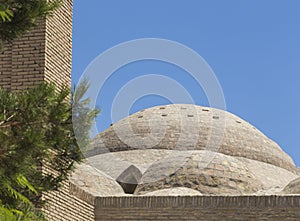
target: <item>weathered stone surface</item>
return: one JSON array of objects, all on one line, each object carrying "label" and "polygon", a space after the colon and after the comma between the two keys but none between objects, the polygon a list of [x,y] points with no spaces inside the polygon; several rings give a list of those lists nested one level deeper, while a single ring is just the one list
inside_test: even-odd
[{"label": "weathered stone surface", "polygon": [[77,168],[72,175],[70,179],[70,182],[79,187],[90,194],[94,196],[119,196],[124,195],[124,192],[120,185],[112,178],[98,170],[86,164],[82,164],[77,166]]},{"label": "weathered stone surface", "polygon": [[292,160],[279,146],[250,124],[238,117],[230,113],[221,110],[193,105],[179,104],[160,106],[147,109],[139,112],[121,120],[105,131],[101,133],[95,138],[94,145],[95,149],[88,154],[90,156],[107,151],[112,152],[140,149],[199,150],[208,150],[223,153],[227,155],[247,158],[271,164],[296,173],[297,169]]},{"label": "weathered stone surface", "polygon": [[131,165],[136,166],[142,173],[153,163],[171,154],[172,150],[147,149],[149,150],[138,150],[124,151],[101,154],[91,157],[87,158],[88,163],[92,166],[114,178],[115,179],[127,168]]},{"label": "weathered stone surface", "polygon": [[262,184],[248,168],[240,161],[234,157],[233,157],[218,153],[212,153],[208,151],[193,151],[192,153],[184,152],[179,152],[169,157],[155,163],[150,166],[144,174],[140,183],[134,193],[138,195],[157,190],[176,187],[185,187],[197,190],[204,194],[223,195],[235,195],[252,194],[263,188]]},{"label": "weathered stone surface", "polygon": [[[200,150],[191,150],[185,151],[171,150],[149,149],[145,150],[137,150],[123,151],[97,155],[88,159],[88,162],[99,170],[109,175],[114,175],[112,176],[115,180],[121,174],[131,165],[133,165],[139,169],[143,174],[152,164],[160,164],[164,169],[152,174],[151,179],[155,181],[162,179],[175,172],[182,167],[191,156],[197,155],[201,156],[198,163],[201,168],[197,168],[202,171],[205,167],[215,156],[224,155],[213,152]],[[226,175],[226,168],[231,165],[236,166],[233,162],[237,159],[262,185],[259,190],[251,194],[266,195],[278,193],[291,181],[298,177],[297,175],[285,169],[266,163],[241,157],[224,156],[229,159],[224,159],[219,162],[213,170],[219,170],[224,175]],[[282,177],[279,180],[278,177]]]},{"label": "weathered stone surface", "polygon": [[282,191],[283,194],[300,194],[300,177],[299,177],[295,179],[288,184]]},{"label": "weathered stone surface", "polygon": [[238,159],[247,167],[256,178],[257,179],[263,184],[263,188],[257,192],[258,195],[262,195],[275,194],[280,192],[287,184],[299,176],[287,170],[270,164],[254,160],[247,159],[245,158],[239,157]]},{"label": "weathered stone surface", "polygon": [[[278,193],[292,180],[296,178],[298,170],[289,156],[282,151],[280,147],[248,123],[229,113],[219,110],[192,105],[168,105],[148,109],[130,116],[116,123],[110,128],[97,136],[94,144],[98,152],[106,153],[87,158],[90,164],[116,179],[125,169],[132,165],[139,169],[143,174],[142,178],[135,191],[137,195],[164,189],[179,187],[191,188],[204,194],[223,195],[232,195],[251,194],[262,195]],[[283,177],[278,180],[278,176]]]},{"label": "weathered stone surface", "polygon": [[98,170],[103,172],[111,177],[115,179],[127,168],[132,165],[130,162],[120,159],[116,155],[108,153],[109,154],[101,154],[87,159],[88,164],[98,169]]},{"label": "weathered stone surface", "polygon": [[145,196],[188,196],[203,195],[200,192],[189,188],[183,187],[175,187],[177,188],[173,188],[163,189],[151,192],[146,193]]}]

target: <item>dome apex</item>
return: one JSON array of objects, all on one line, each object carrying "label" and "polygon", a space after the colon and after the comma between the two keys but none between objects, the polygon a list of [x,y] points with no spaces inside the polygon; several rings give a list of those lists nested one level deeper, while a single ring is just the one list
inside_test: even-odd
[{"label": "dome apex", "polygon": [[180,150],[207,150],[217,152],[231,156],[240,157],[259,161],[277,166],[293,172],[297,171],[296,167],[291,159],[278,145],[249,123],[230,113],[222,110],[189,104],[172,104],[170,105],[158,106],[140,111],[119,121],[109,128],[95,137],[94,142],[94,150],[88,153],[88,156],[106,152],[112,152],[141,149],[157,149]]}]

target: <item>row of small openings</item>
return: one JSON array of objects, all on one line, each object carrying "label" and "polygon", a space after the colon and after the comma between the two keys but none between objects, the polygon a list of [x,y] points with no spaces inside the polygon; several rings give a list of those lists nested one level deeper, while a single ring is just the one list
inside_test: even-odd
[{"label": "row of small openings", "polygon": [[[181,107],[180,109],[184,110],[188,109],[186,107]],[[209,109],[204,109],[203,107],[202,111],[207,111],[208,113]],[[159,109],[166,109],[166,107],[159,107]]]},{"label": "row of small openings", "polygon": [[[213,116],[213,119],[219,119],[219,116]],[[190,114],[188,114],[187,117],[194,117],[194,115]],[[236,124],[237,123],[241,124],[243,122],[239,121],[236,120]],[[165,117],[167,116],[167,114],[163,114],[160,116]],[[143,118],[143,116],[141,115],[139,115],[138,118]],[[114,124],[109,125],[111,126]],[[256,129],[255,126],[254,129]]]},{"label": "row of small openings", "polygon": [[[213,116],[213,119],[219,119],[219,116]],[[194,115],[190,114],[188,114],[187,117],[194,117]],[[165,117],[167,116],[167,114],[163,114],[160,116]],[[143,116],[141,115],[139,115],[138,118],[143,118]],[[242,123],[240,121],[236,121],[238,123]]]},{"label": "row of small openings", "polygon": [[[166,109],[166,107],[160,107],[159,109],[164,110],[162,109]],[[167,116],[167,114],[163,114],[160,116],[165,117]]]},{"label": "row of small openings", "polygon": [[[219,119],[219,116],[213,116],[213,119]],[[190,114],[188,114],[187,117],[194,117],[194,115]],[[163,114],[160,116],[166,117],[167,115],[168,114]],[[143,118],[143,116],[141,115],[139,115],[138,118]],[[238,123],[239,123],[239,122],[238,121]]]},{"label": "row of small openings", "polygon": [[[141,115],[137,116],[137,118],[144,118],[142,117],[144,116]],[[160,116],[166,117],[167,115],[168,114],[163,114]],[[189,114],[188,117],[190,117]]]},{"label": "row of small openings", "polygon": [[[209,111],[209,109],[204,109],[203,107],[202,111],[210,112]],[[180,109],[184,110],[188,109],[186,107],[181,107]],[[161,107],[158,109],[166,109],[166,107]]]},{"label": "row of small openings", "polygon": [[[213,116],[213,119],[219,119],[219,116]],[[202,109],[202,111],[210,112],[209,111],[209,109]],[[187,117],[194,117],[194,115],[188,114]],[[237,123],[241,124],[243,122],[236,120],[236,124]],[[181,107],[182,110],[186,110],[188,108],[184,107]],[[168,114],[163,114],[160,116],[166,117],[167,115]],[[166,107],[161,107],[158,109],[166,109]],[[138,118],[143,118],[143,116],[141,115],[139,115]],[[145,110],[140,111],[142,112]],[[254,128],[256,129],[255,126]]]}]

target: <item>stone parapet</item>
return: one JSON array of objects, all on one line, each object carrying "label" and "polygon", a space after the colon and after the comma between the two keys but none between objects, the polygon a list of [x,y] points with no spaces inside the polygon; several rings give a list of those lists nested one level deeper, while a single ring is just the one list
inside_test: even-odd
[{"label": "stone parapet", "polygon": [[99,197],[91,198],[87,193],[75,188],[71,192],[80,200],[89,199],[93,199],[94,216],[96,221],[109,220],[129,220],[133,221],[144,220],[204,220],[279,220],[300,220],[300,195],[276,195],[256,196],[252,195],[236,196],[150,196],[129,196]]},{"label": "stone parapet", "polygon": [[96,198],[95,203],[95,221],[106,220],[192,220],[276,220],[300,220],[300,195],[295,196],[177,196],[164,196],[114,197]]}]

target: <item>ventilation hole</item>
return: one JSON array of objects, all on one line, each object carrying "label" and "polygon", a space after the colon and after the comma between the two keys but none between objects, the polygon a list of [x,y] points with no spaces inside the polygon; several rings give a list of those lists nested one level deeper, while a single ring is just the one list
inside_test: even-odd
[{"label": "ventilation hole", "polygon": [[163,117],[166,117],[168,115],[166,114],[162,114]]},{"label": "ventilation hole", "polygon": [[209,109],[202,109],[202,111],[207,111],[208,113]]},{"label": "ventilation hole", "polygon": [[165,107],[161,107],[158,109],[167,109]]},{"label": "ventilation hole", "polygon": [[213,116],[213,119],[219,119],[219,116]]},{"label": "ventilation hole", "polygon": [[137,117],[139,118],[143,118],[143,116],[141,115],[139,116]]},{"label": "ventilation hole", "polygon": [[241,124],[241,121],[237,121],[235,122]]},{"label": "ventilation hole", "polygon": [[189,115],[191,114],[187,115],[187,117],[194,117],[194,115]]}]

